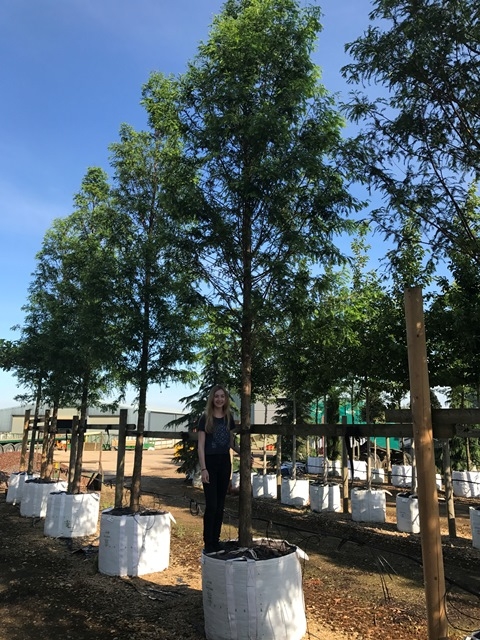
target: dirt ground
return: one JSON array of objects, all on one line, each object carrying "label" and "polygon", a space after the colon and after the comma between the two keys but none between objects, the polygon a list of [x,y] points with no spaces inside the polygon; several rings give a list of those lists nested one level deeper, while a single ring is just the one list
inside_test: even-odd
[{"label": "dirt ground", "polygon": [[[24,640],[29,637],[44,640],[200,640],[204,638],[200,564],[202,544],[202,522],[203,492],[187,484],[171,462],[172,450],[144,451],[142,490],[144,506],[168,510],[175,518],[171,536],[170,567],[164,571],[136,578],[111,577],[100,574],[97,569],[97,537],[67,539],[44,537],[43,520],[21,517],[18,506],[5,503],[6,485],[10,472],[18,470],[18,455],[0,453],[0,640]],[[310,640],[423,640],[427,638],[425,600],[421,562],[420,536],[398,532],[396,527],[395,488],[384,486],[388,491],[387,522],[383,524],[353,522],[349,514],[314,513],[309,509],[294,509],[271,499],[253,500],[254,529],[257,535],[285,539],[297,545],[310,557],[303,565],[303,582],[308,629],[304,638]],[[472,547],[468,507],[475,502],[456,498],[457,539],[449,540],[444,504],[440,502],[443,549],[447,591],[446,598],[451,640],[462,640],[468,633],[480,628],[480,551]],[[113,505],[114,489],[109,484],[115,476],[116,452],[102,452],[102,465],[106,480],[101,492],[101,509]],[[238,496],[229,495],[222,538],[236,538]],[[85,452],[84,468],[86,476],[98,469],[98,452]],[[68,453],[55,452],[60,469],[68,461]],[[133,464],[133,454],[128,451],[125,472],[129,477]],[[128,492],[126,488],[124,503],[128,504]]]}]

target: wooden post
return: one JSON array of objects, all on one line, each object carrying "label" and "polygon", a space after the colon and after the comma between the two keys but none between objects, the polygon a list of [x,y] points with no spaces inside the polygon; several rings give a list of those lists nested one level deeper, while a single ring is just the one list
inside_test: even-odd
[{"label": "wooden post", "polygon": [[[342,439],[342,466],[343,500],[343,513],[349,513],[349,505],[350,501],[349,494],[349,479],[348,462],[348,458],[345,438],[347,437],[345,435]],[[347,424],[347,420],[346,416],[342,416],[342,425],[346,428]],[[352,470],[352,479],[353,477],[353,468]]]},{"label": "wooden post", "polygon": [[277,491],[277,499],[281,501],[281,496],[282,476],[281,472],[282,454],[282,436],[278,434],[276,442],[276,459]]},{"label": "wooden post", "polygon": [[117,462],[116,476],[115,497],[115,507],[118,508],[122,507],[125,472],[125,459],[126,439],[126,435],[128,412],[125,408],[120,410],[118,439]]},{"label": "wooden post", "polygon": [[28,436],[30,421],[30,416],[31,412],[30,409],[26,409],[24,417],[23,435],[22,440],[22,445],[19,470],[21,473],[25,472],[27,463]]},{"label": "wooden post", "polygon": [[51,424],[50,419],[50,410],[46,408],[44,416],[43,438],[42,442],[41,459],[41,466],[40,477],[43,479],[48,480],[47,473],[48,444],[50,435]]},{"label": "wooden post", "polygon": [[445,489],[445,499],[446,501],[449,537],[454,540],[457,536],[456,529],[455,510],[453,489],[452,474],[450,456],[449,440],[445,438],[442,442],[443,458],[443,474]]},{"label": "wooden post", "polygon": [[391,484],[391,474],[392,470],[391,459],[391,455],[390,438],[386,436],[386,468],[387,484]]},{"label": "wooden post", "polygon": [[35,462],[36,444],[38,432],[39,422],[39,411],[38,404],[35,408],[31,437],[30,442],[27,472],[30,475],[34,473],[35,467]]},{"label": "wooden post", "polygon": [[68,492],[71,493],[73,492],[75,469],[76,460],[77,454],[78,434],[79,426],[79,416],[75,414],[72,418],[72,428],[70,442],[69,468],[68,473]]},{"label": "wooden post", "polygon": [[405,289],[405,307],[412,419],[418,476],[418,502],[427,616],[428,640],[446,640],[448,636],[448,626],[445,607],[445,582],[441,540],[435,464],[429,381],[427,362],[425,330],[421,287]]}]

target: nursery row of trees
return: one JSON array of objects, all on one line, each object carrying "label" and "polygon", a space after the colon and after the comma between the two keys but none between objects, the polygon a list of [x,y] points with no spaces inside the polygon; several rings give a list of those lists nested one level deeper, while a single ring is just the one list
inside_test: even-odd
[{"label": "nursery row of trees", "polygon": [[[320,72],[310,58],[321,28],[319,6],[303,6],[296,0],[227,0],[186,72],[177,78],[154,72],[141,90],[147,125],[141,132],[123,123],[117,141],[111,145],[110,173],[93,166],[85,174],[71,214],[52,223],[38,255],[18,341],[2,341],[1,367],[14,371],[27,396],[51,405],[54,416],[61,405],[81,406],[79,436],[85,426],[87,407],[106,398],[121,398],[129,386],[137,392],[138,420],[131,508],[138,509],[144,419],[149,385],[195,381],[198,370],[202,388],[220,380],[240,395],[242,474],[249,479],[251,401],[283,396],[291,406],[288,419],[300,421],[315,398],[332,398],[346,387],[353,398],[364,396],[367,422],[377,419],[386,404],[398,404],[408,388],[402,288],[415,284],[431,285],[436,261],[447,259],[453,279],[441,278],[428,302],[427,321],[432,385],[449,386],[453,407],[477,403],[480,386],[480,345],[477,337],[479,204],[475,179],[478,173],[478,66],[473,65],[479,32],[478,10],[471,1],[439,2],[375,1],[372,17],[376,25],[348,48],[355,61],[344,69],[345,76],[359,88],[366,80],[387,88],[389,97],[377,100],[356,94],[343,106],[320,84]],[[367,233],[375,223],[394,242],[384,264],[391,266],[388,280],[368,268]],[[356,197],[353,185],[362,181],[383,195],[382,206],[361,220],[359,212],[367,206]],[[241,494],[240,540],[249,539],[250,492],[247,480]],[[342,138],[343,111],[362,128],[357,138]]]}]

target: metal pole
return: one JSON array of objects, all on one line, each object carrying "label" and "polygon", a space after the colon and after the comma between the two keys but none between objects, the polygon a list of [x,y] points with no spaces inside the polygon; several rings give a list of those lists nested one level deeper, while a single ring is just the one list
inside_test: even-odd
[{"label": "metal pole", "polygon": [[427,616],[428,640],[446,640],[448,636],[448,626],[445,607],[445,585],[436,479],[428,370],[422,296],[421,287],[405,289],[405,309],[410,385],[411,407],[418,476],[418,501]]}]

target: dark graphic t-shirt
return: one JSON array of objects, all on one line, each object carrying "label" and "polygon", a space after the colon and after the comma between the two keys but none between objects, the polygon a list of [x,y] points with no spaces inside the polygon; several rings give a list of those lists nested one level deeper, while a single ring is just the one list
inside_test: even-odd
[{"label": "dark graphic t-shirt", "polygon": [[[230,431],[235,429],[235,425],[233,416],[230,416],[230,425],[226,417],[219,418],[213,417],[213,433],[206,433],[205,444],[205,455],[218,454],[228,454],[230,450]],[[201,431],[205,431],[205,414],[199,419],[198,430]]]}]

